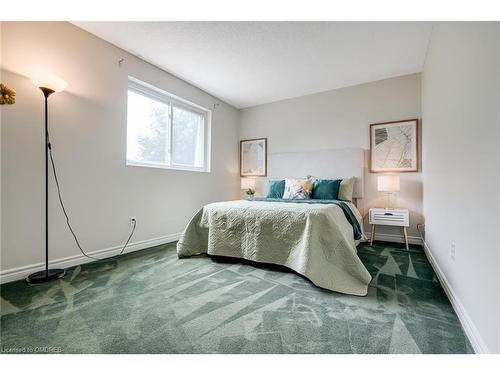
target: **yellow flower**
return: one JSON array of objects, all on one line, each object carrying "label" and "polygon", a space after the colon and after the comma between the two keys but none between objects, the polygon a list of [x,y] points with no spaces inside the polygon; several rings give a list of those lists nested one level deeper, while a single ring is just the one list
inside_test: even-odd
[{"label": "yellow flower", "polygon": [[15,102],[16,91],[13,89],[7,86],[6,84],[0,83],[0,105],[7,104],[14,104]]}]

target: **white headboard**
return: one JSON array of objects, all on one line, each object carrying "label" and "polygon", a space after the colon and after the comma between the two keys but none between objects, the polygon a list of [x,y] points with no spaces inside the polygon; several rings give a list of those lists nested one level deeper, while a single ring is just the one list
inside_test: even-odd
[{"label": "white headboard", "polygon": [[364,172],[364,151],[360,148],[347,148],[345,149],[336,149],[316,151],[277,153],[272,153],[268,155],[268,179],[297,178],[304,178],[309,175],[321,178],[341,178],[356,177],[353,196],[355,198],[362,198],[364,190],[363,178]]}]

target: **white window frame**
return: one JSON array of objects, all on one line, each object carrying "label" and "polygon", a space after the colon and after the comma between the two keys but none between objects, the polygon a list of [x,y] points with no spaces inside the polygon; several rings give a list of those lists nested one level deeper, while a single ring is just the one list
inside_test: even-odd
[{"label": "white window frame", "polygon": [[[126,154],[126,166],[147,167],[178,170],[204,172],[210,172],[210,161],[211,129],[211,111],[201,106],[179,97],[133,77],[128,76],[128,90],[152,99],[164,103],[168,105],[168,118],[167,131],[169,135],[169,144],[167,152],[168,163],[140,162],[128,159]],[[197,167],[180,164],[175,164],[171,162],[172,143],[172,117],[173,105],[180,107],[199,114],[204,118],[203,135],[203,151],[204,155],[202,167]],[[127,138],[128,136],[128,117],[127,119]]]}]

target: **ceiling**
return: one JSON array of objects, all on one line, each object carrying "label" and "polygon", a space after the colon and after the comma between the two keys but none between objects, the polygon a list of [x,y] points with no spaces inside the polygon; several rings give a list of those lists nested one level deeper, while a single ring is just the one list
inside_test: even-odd
[{"label": "ceiling", "polygon": [[202,89],[237,108],[243,108],[294,97],[422,71],[426,51],[432,27],[430,22],[75,22],[74,24]]}]

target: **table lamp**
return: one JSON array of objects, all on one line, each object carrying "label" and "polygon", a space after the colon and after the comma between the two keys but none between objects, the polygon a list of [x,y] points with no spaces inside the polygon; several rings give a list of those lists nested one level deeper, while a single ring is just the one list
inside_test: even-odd
[{"label": "table lamp", "polygon": [[377,190],[386,193],[387,198],[386,205],[385,209],[389,210],[393,208],[391,208],[391,195],[395,192],[400,190],[400,177],[396,175],[381,175],[377,177]]}]

